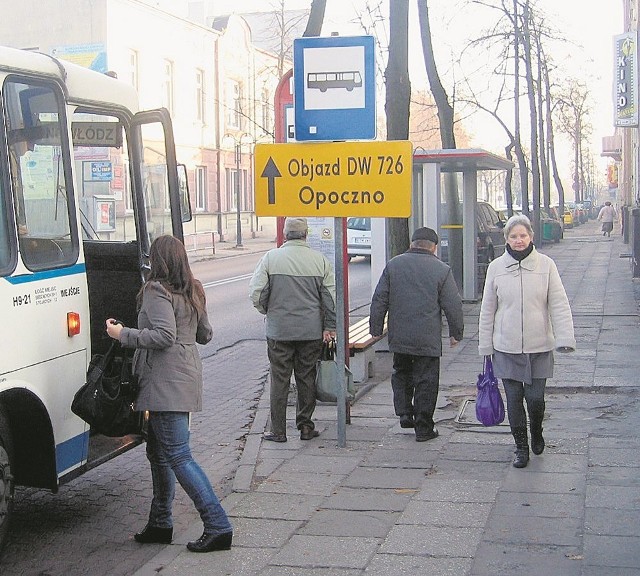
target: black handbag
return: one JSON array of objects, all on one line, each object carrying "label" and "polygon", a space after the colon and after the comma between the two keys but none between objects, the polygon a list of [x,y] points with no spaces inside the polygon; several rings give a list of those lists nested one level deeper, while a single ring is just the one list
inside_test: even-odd
[{"label": "black handbag", "polygon": [[95,355],[90,362],[86,382],[75,394],[71,407],[72,412],[90,424],[93,431],[112,437],[119,437],[140,431],[140,413],[135,411],[133,405],[138,393],[138,385],[137,376],[132,373],[132,357],[115,339],[105,355]]}]

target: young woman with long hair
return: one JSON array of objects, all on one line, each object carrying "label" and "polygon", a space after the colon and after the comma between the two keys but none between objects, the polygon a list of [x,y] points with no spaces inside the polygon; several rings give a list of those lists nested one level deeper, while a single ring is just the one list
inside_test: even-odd
[{"label": "young woman with long hair", "polygon": [[150,250],[150,273],[138,296],[138,328],[124,327],[111,318],[106,321],[107,333],[125,347],[136,348],[133,368],[139,379],[140,390],[135,409],[149,412],[147,447],[146,453],[151,466],[153,494],[148,522],[142,531],[133,535],[136,541],[142,543],[171,543],[173,535],[172,508],[176,479],[192,500],[204,523],[204,532],[200,538],[187,544],[189,551],[206,552],[231,549],[232,527],[206,475],[192,457],[189,442],[189,413],[202,410],[202,366],[196,343],[205,344],[211,340],[212,330],[208,320],[204,288],[192,274],[184,245],[173,236],[160,236],[153,241]]}]

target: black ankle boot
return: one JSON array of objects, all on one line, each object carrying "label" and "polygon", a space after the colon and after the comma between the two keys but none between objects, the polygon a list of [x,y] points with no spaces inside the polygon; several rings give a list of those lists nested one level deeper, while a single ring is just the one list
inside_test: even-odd
[{"label": "black ankle boot", "polygon": [[512,463],[513,467],[518,468],[523,468],[527,466],[529,459],[529,452],[528,448],[526,449],[520,448],[516,448],[515,455]]},{"label": "black ankle boot", "polygon": [[512,427],[511,429],[516,445],[515,456],[512,463],[514,468],[523,468],[527,466],[529,459],[529,450],[527,429],[525,425],[524,427]]},{"label": "black ankle boot", "polygon": [[531,450],[535,455],[539,455],[543,453],[545,446],[545,442],[544,438],[542,434],[543,429],[541,425],[534,427],[532,423],[531,430]]},{"label": "black ankle boot", "polygon": [[539,455],[544,451],[545,445],[545,441],[543,437],[543,428],[542,424],[544,418],[545,406],[543,401],[542,403],[538,403],[529,407],[530,428],[531,438],[531,449],[534,454]]},{"label": "black ankle boot", "polygon": [[135,534],[134,538],[137,542],[145,544],[150,543],[170,544],[172,541],[173,528],[161,528],[148,525],[140,532]]},{"label": "black ankle boot", "polygon": [[230,550],[232,542],[233,533],[229,532],[216,535],[208,534],[205,532],[198,540],[187,543],[187,549],[193,552],[197,552],[202,553],[225,550]]}]

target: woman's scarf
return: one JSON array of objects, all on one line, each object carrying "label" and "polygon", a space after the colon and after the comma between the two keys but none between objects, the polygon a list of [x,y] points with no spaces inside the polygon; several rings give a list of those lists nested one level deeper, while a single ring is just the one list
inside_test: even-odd
[{"label": "woman's scarf", "polygon": [[516,261],[520,262],[524,259],[531,254],[534,248],[534,244],[531,242],[528,247],[523,250],[518,251],[513,249],[509,244],[506,244],[506,250]]}]

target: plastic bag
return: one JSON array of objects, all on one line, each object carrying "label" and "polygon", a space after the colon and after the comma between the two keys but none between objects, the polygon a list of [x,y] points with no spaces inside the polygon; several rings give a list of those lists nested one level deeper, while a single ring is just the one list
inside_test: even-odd
[{"label": "plastic bag", "polygon": [[[324,342],[321,357],[317,362],[316,383],[316,399],[322,402],[335,403],[337,400],[337,394],[336,387],[338,371],[338,365],[334,358],[336,342],[332,338],[331,342]],[[353,383],[353,376],[349,370],[345,365],[345,377],[347,380],[347,399],[353,399],[355,396],[355,391]]]},{"label": "plastic bag", "polygon": [[490,356],[485,356],[483,373],[478,375],[477,384],[477,395],[475,407],[477,419],[485,426],[494,426],[504,422],[505,414],[504,404],[499,390],[497,378],[494,376],[492,362]]}]

